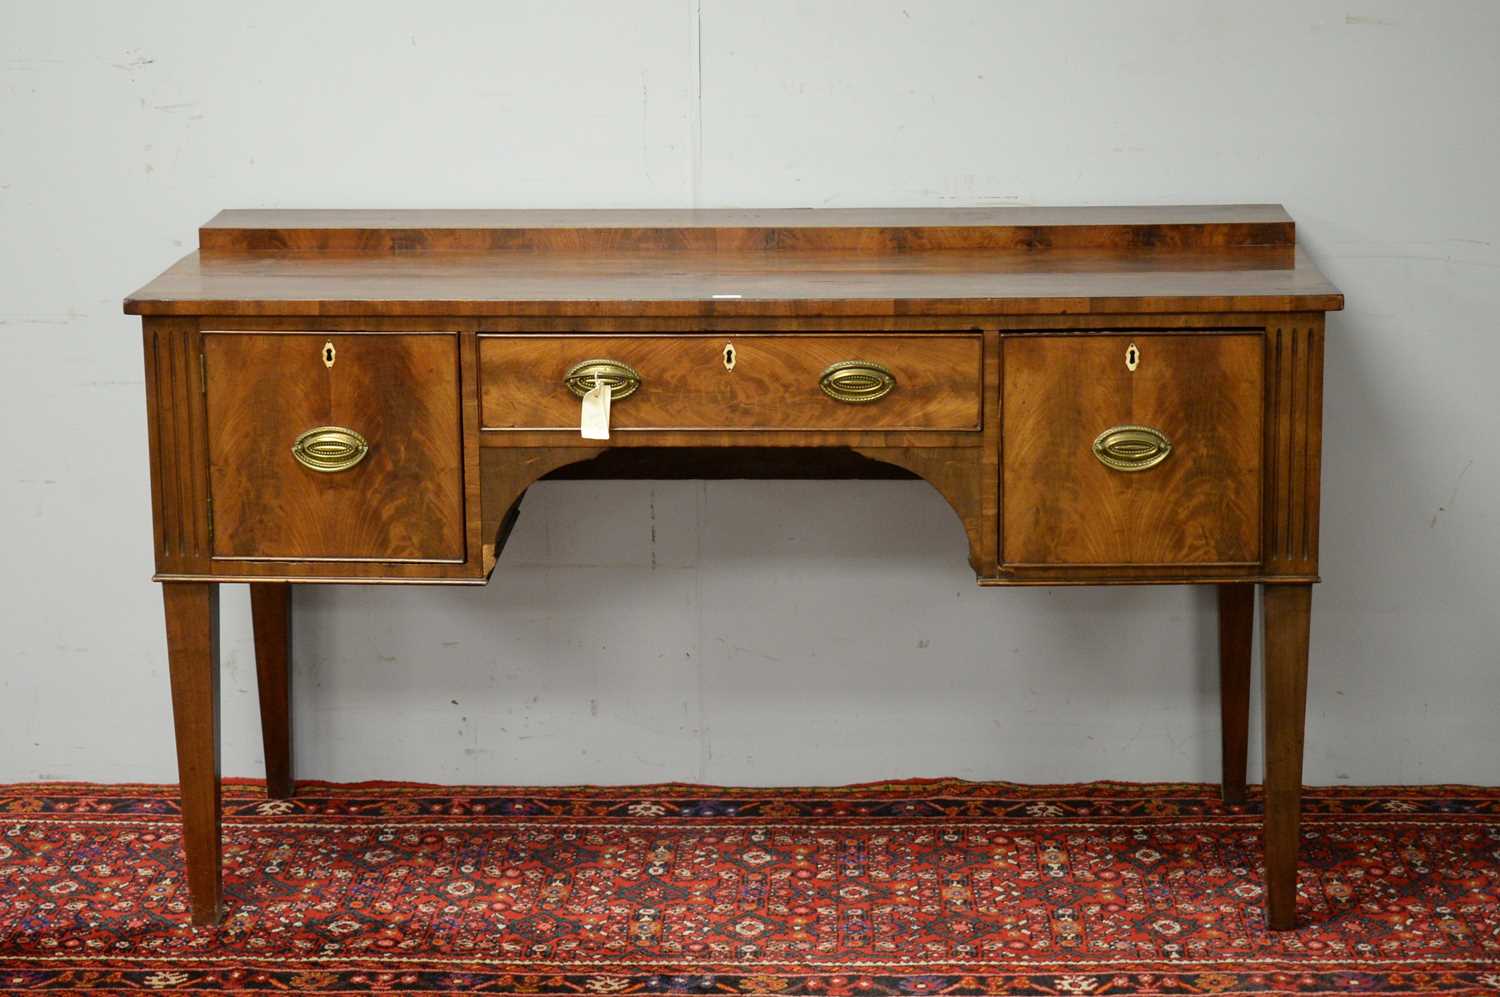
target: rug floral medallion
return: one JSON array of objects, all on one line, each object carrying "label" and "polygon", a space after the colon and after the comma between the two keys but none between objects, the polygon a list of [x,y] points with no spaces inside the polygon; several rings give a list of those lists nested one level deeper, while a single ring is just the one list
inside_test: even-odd
[{"label": "rug floral medallion", "polygon": [[1500,993],[1500,790],[1459,787],[1310,789],[1305,796],[1297,931],[1268,933],[1262,913],[1259,806],[1224,807],[1212,786],[1163,784],[1031,786],[939,780],[820,789],[723,789],[682,785],[532,789],[304,783],[293,800],[268,801],[258,784],[233,782],[225,788],[224,877],[227,915],[219,928],[190,927],[174,787],[55,784],[0,786],[0,992],[453,993],[620,995],[1033,995]]}]

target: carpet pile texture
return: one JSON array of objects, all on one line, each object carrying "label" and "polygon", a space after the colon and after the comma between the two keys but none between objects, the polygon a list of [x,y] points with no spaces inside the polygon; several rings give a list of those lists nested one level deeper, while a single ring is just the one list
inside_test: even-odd
[{"label": "carpet pile texture", "polygon": [[225,922],[214,930],[189,927],[174,786],[43,784],[0,786],[0,992],[672,994],[850,997],[929,994],[1360,994],[1500,992],[1500,790],[1459,787],[1309,789],[1305,797],[1298,931],[1267,933],[1261,910],[1259,804],[1226,808],[1210,785],[1100,783],[1041,787],[935,779],[824,789],[724,789],[694,786],[502,788],[303,783],[295,800],[267,801],[259,784],[235,781],[225,788]]}]

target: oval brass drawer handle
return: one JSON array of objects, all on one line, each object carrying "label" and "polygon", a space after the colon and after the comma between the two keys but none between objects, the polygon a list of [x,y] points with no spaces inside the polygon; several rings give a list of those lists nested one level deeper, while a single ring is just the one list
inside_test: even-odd
[{"label": "oval brass drawer handle", "polygon": [[617,361],[596,358],[584,361],[573,366],[565,374],[565,384],[572,393],[581,398],[591,389],[601,383],[611,386],[611,400],[617,401],[627,397],[635,392],[641,385],[641,378],[637,371],[628,365]]},{"label": "oval brass drawer handle", "polygon": [[860,360],[848,360],[832,364],[822,372],[819,378],[819,387],[828,396],[842,402],[853,403],[867,403],[877,401],[892,391],[896,385],[896,379],[890,370],[879,364]]},{"label": "oval brass drawer handle", "polygon": [[1092,450],[1097,459],[1106,466],[1119,471],[1131,472],[1145,470],[1163,462],[1172,451],[1172,444],[1165,435],[1156,429],[1144,426],[1123,425],[1111,428],[1100,434],[1093,443]]},{"label": "oval brass drawer handle", "polygon": [[324,426],[308,430],[298,437],[291,448],[294,458],[305,467],[315,471],[329,473],[346,470],[358,464],[368,454],[369,446],[363,435],[350,429],[336,426]]}]

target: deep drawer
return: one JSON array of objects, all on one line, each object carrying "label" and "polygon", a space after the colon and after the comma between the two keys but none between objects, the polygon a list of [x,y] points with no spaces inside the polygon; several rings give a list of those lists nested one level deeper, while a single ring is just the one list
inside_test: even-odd
[{"label": "deep drawer", "polygon": [[616,400],[611,410],[613,430],[978,430],[981,416],[981,342],[978,335],[929,334],[925,335],[734,335],[588,336],[481,335],[480,346],[483,427],[487,430],[579,430],[580,399],[567,382],[570,371],[590,360],[608,360],[639,378],[630,395]]},{"label": "deep drawer", "polygon": [[465,554],[457,334],[268,333],[210,332],[203,335],[215,558],[306,560],[463,561]]},{"label": "deep drawer", "polygon": [[1263,446],[1264,339],[1258,332],[1175,334],[1136,333],[1008,336],[1003,340],[1003,455],[1001,560],[1006,564],[1059,566],[1255,564],[1260,558]]}]

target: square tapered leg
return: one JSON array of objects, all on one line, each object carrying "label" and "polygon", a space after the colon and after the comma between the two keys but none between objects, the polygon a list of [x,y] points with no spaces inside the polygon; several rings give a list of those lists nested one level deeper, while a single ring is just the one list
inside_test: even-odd
[{"label": "square tapered leg", "polygon": [[194,925],[216,924],[222,913],[221,848],[220,825],[218,587],[215,583],[163,583],[171,691],[180,783],[184,846]]},{"label": "square tapered leg", "polygon": [[1287,930],[1295,927],[1297,870],[1310,621],[1310,584],[1264,585],[1262,594],[1265,746],[1265,862],[1267,923],[1273,930]]}]

